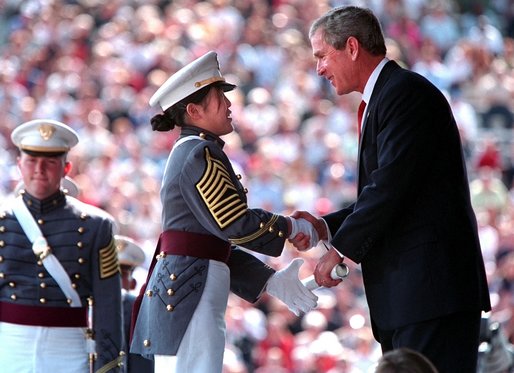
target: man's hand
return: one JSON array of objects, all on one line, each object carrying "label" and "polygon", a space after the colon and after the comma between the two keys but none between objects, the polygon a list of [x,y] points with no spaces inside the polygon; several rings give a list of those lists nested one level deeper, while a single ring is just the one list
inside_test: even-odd
[{"label": "man's hand", "polygon": [[333,246],[327,253],[323,255],[317,264],[315,268],[314,275],[316,281],[320,286],[327,287],[332,287],[337,285],[343,280],[334,280],[331,276],[331,272],[335,265],[339,263],[343,262],[343,259]]},{"label": "man's hand", "polygon": [[266,291],[271,295],[277,298],[286,304],[290,310],[297,316],[302,312],[306,313],[313,309],[317,306],[318,297],[303,285],[298,276],[299,268],[303,264],[304,260],[300,258],[294,258],[287,267],[275,273],[268,281]]}]

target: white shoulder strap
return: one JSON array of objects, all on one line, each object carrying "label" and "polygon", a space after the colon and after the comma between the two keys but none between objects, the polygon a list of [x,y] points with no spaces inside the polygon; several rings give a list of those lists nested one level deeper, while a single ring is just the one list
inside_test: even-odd
[{"label": "white shoulder strap", "polygon": [[79,295],[73,287],[70,278],[56,257],[52,254],[49,246],[39,227],[24,202],[21,195],[14,200],[13,206],[13,211],[16,217],[28,238],[32,243],[32,249],[35,255],[42,260],[43,264],[52,277],[54,278],[67,298],[71,300],[71,307],[82,307]]},{"label": "white shoulder strap", "polygon": [[193,135],[189,136],[183,137],[176,141],[172,149],[172,151],[182,144],[186,142],[191,140],[198,139],[203,140],[203,138],[197,135]]}]

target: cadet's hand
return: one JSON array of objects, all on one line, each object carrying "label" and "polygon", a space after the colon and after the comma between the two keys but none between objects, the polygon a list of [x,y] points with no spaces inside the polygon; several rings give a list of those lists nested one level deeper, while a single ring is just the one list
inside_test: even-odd
[{"label": "cadet's hand", "polygon": [[327,229],[324,221],[315,217],[307,211],[296,211],[290,217],[298,222],[302,222],[304,227],[309,223],[310,223],[305,230],[301,230],[297,235],[290,235],[289,240],[299,251],[305,251],[317,245],[320,240],[326,240],[328,237]]},{"label": "cadet's hand", "polygon": [[297,244],[295,246],[301,251],[307,250],[317,245],[319,241],[319,237],[317,232],[313,225],[307,220],[302,218],[297,219],[289,217],[291,224],[291,231],[289,237],[290,242],[294,242]]},{"label": "cadet's hand", "polygon": [[320,240],[328,240],[328,234],[326,225],[323,219],[317,218],[310,213],[306,211],[296,211],[290,216],[296,219],[304,219],[311,223],[316,231]]},{"label": "cadet's hand", "polygon": [[318,297],[304,286],[299,279],[298,274],[300,266],[303,264],[304,260],[300,258],[295,258],[287,267],[275,273],[268,281],[266,291],[271,295],[284,302],[293,313],[299,317],[300,311],[305,313],[308,312],[317,306]]}]

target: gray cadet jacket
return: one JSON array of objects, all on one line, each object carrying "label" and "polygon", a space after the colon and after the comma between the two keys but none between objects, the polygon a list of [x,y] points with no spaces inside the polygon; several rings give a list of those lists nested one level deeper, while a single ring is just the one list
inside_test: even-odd
[{"label": "gray cadet jacket", "polygon": [[25,325],[48,326],[87,327],[88,298],[93,297],[93,329],[96,345],[97,356],[94,365],[96,371],[102,368],[112,367],[111,372],[119,371],[120,355],[122,343],[121,282],[116,250],[114,244],[112,223],[104,216],[97,214],[99,210],[59,191],[45,200],[39,200],[23,192],[23,199],[46,239],[53,253],[68,274],[82,304],[81,308],[70,307],[65,295],[56,282],[47,271],[39,258],[34,254],[31,243],[13,213],[10,203],[4,204],[0,210],[0,321]]},{"label": "gray cadet jacket", "polygon": [[[246,190],[240,182],[240,175],[236,175],[227,156],[223,151],[223,142],[220,138],[195,127],[184,127],[178,141],[184,141],[174,148],[168,159],[161,189],[163,234],[168,231],[193,234],[197,236],[211,237],[212,246],[194,249],[206,252],[219,249],[219,243],[224,241],[228,248],[227,258],[221,260],[226,262],[230,270],[231,292],[250,302],[255,302],[264,290],[268,279],[275,271],[248,252],[236,247],[240,246],[255,252],[276,257],[281,254],[287,237],[287,221],[285,217],[260,209],[250,209],[247,205]],[[146,286],[141,289],[140,297],[141,303],[139,314],[136,307],[133,316],[135,323],[130,351],[146,356],[158,355],[175,355],[204,289],[210,259],[216,259],[218,255],[198,257],[188,255],[187,251],[195,245],[191,242],[190,248],[180,248],[183,255],[165,255],[157,245],[155,267],[151,266]],[[187,136],[194,136],[186,141],[180,139]]]}]

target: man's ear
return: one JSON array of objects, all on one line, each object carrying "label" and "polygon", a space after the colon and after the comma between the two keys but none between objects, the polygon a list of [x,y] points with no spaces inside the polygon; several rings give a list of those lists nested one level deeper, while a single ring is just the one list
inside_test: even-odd
[{"label": "man's ear", "polygon": [[64,176],[68,175],[72,168],[72,162],[70,161],[65,161],[64,171],[64,175],[62,176]]},{"label": "man's ear", "polygon": [[352,57],[352,59],[355,59],[356,57],[356,53],[361,51],[361,45],[360,43],[355,37],[351,36],[347,39],[347,41],[346,46]]}]

